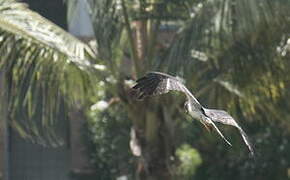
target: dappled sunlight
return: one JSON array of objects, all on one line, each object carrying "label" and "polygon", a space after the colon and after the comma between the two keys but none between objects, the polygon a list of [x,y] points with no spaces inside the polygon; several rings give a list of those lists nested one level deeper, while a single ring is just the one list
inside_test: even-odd
[{"label": "dappled sunlight", "polygon": [[[63,17],[51,6],[43,7],[38,1],[25,0],[29,5],[11,0],[0,0],[0,110],[1,114],[0,135],[0,179],[23,180],[18,178],[21,173],[27,180],[47,180],[56,179],[67,180],[175,180],[190,180],[194,179],[209,180],[224,180],[228,179],[245,180],[290,179],[290,90],[290,38],[290,2],[283,0],[267,1],[253,0],[249,1],[239,0],[106,0],[67,0],[61,5],[67,17]],[[63,19],[77,36],[83,33],[88,37],[75,37],[55,24],[58,19]],[[170,74],[165,81],[144,75],[156,71]],[[190,96],[195,103],[188,107],[186,96]],[[256,154],[251,158],[247,147]],[[221,139],[212,128],[223,134]],[[232,146],[227,145],[222,139],[228,139]],[[180,90],[186,93],[168,92],[171,90]],[[61,2],[56,0],[50,0],[51,5]],[[147,97],[156,94],[161,96]],[[217,111],[211,108],[222,109]]]}]

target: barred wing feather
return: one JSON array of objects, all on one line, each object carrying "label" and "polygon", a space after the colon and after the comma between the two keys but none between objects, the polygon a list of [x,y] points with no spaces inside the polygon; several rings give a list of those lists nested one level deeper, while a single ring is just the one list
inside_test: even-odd
[{"label": "barred wing feather", "polygon": [[213,109],[209,109],[203,108],[206,115],[212,119],[212,121],[220,123],[227,125],[230,125],[236,127],[239,131],[243,139],[249,150],[252,156],[253,154],[254,156],[254,151],[252,146],[247,135],[244,131],[238,124],[234,119],[233,117],[229,115],[226,111]]},{"label": "barred wing feather", "polygon": [[164,94],[169,92],[170,91],[179,91],[185,93],[187,97],[191,97],[192,96],[185,86],[176,78],[172,76],[163,73],[157,72],[150,72],[143,77],[137,80],[137,84],[133,87],[133,89],[138,90],[138,99],[142,99],[147,96],[158,95]]}]

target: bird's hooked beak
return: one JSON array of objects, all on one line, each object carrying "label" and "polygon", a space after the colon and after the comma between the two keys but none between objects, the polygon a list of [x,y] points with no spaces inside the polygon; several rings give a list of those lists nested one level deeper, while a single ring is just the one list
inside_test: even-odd
[{"label": "bird's hooked beak", "polygon": [[189,102],[185,101],[184,106],[185,112],[188,113],[189,112],[188,109],[187,105],[188,103]]}]

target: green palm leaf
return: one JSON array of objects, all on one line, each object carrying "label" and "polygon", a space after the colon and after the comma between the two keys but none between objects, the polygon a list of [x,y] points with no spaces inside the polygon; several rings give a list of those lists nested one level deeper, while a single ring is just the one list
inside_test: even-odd
[{"label": "green palm leaf", "polygon": [[[287,19],[290,17],[289,10],[289,2],[283,1],[256,1],[236,0],[234,1],[222,0],[216,1],[204,1],[200,7],[193,11],[194,15],[184,26],[174,42],[172,43],[167,56],[159,62],[161,67],[170,72],[178,72],[187,76],[195,87],[203,87],[200,92],[213,104],[218,104],[221,106],[231,107],[235,104],[242,103],[247,114],[252,114],[260,108],[265,113],[274,108],[275,105],[267,103],[268,101],[278,99],[285,89],[279,87],[287,82],[287,78],[282,76],[286,72],[284,68],[290,65],[286,61],[282,61],[283,57],[277,52],[277,48],[285,43],[285,38],[289,32],[290,27]],[[243,98],[236,93],[240,92],[247,98]],[[220,94],[225,97],[213,98]]]},{"label": "green palm leaf", "polygon": [[6,84],[8,95],[8,108],[11,125],[23,136],[44,144],[57,145],[63,141],[59,138],[64,132],[60,130],[65,121],[61,121],[67,119],[67,106],[75,102],[79,102],[84,99],[89,90],[90,82],[89,74],[93,72],[90,69],[91,62],[95,57],[94,52],[85,44],[38,14],[28,9],[25,4],[12,2],[0,2],[0,68],[5,74],[7,80]]}]

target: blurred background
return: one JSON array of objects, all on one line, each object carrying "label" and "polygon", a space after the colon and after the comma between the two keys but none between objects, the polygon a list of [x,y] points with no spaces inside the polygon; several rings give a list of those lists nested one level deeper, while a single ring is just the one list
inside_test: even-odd
[{"label": "blurred background", "polygon": [[[230,180],[283,180],[290,179],[290,51],[290,1],[286,0],[115,0],[26,0],[22,1],[0,0],[0,180]],[[183,107],[186,98],[176,92],[136,102],[129,91],[136,80],[149,71],[160,71],[179,77],[200,101],[206,107],[226,110],[235,118],[247,133],[255,148],[256,154],[255,159],[251,157],[237,130],[232,127],[219,126],[232,143],[232,148],[214,133],[209,133],[196,121],[186,115]]]}]

